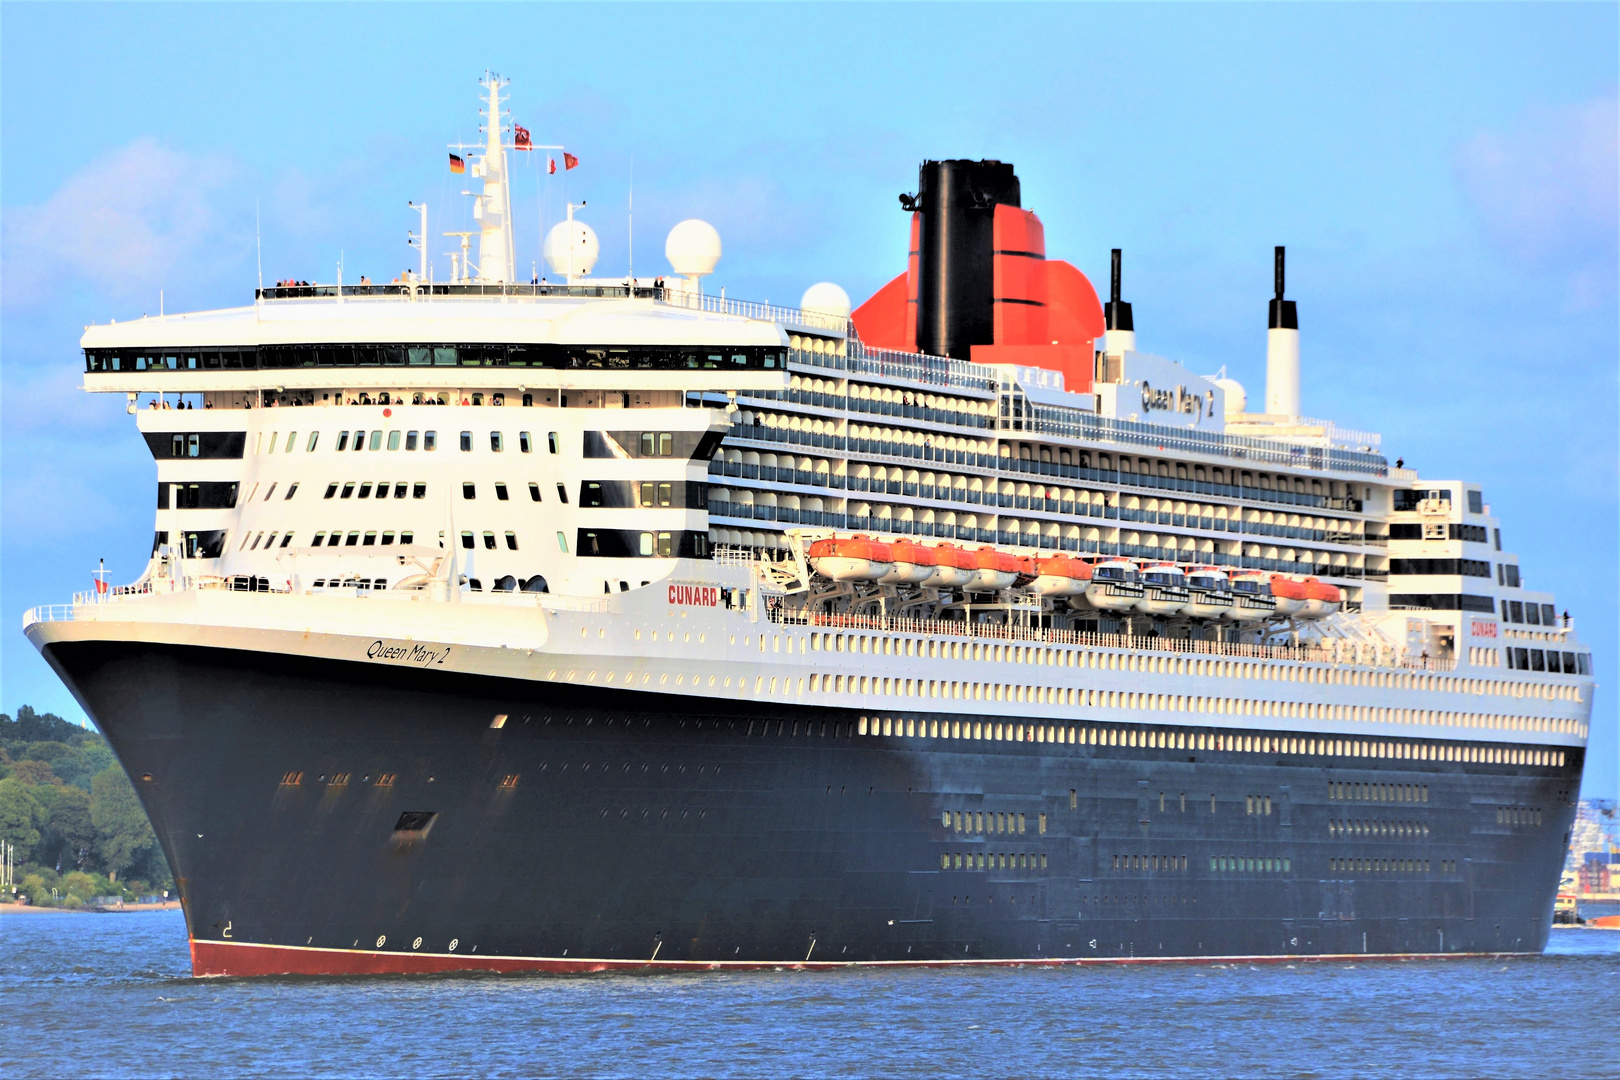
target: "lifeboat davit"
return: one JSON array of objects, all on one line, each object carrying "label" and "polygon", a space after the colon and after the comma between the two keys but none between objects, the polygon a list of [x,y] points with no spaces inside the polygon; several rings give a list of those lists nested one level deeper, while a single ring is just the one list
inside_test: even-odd
[{"label": "lifeboat davit", "polygon": [[1304,580],[1306,595],[1304,607],[1299,613],[1301,618],[1312,619],[1322,618],[1339,611],[1343,598],[1343,593],[1341,589],[1312,577]]},{"label": "lifeboat davit", "polygon": [[1235,603],[1227,575],[1224,570],[1213,566],[1198,566],[1190,569],[1186,575],[1186,587],[1191,597],[1184,611],[1189,616],[1204,619],[1231,619]]},{"label": "lifeboat davit", "polygon": [[1012,586],[1018,577],[1018,560],[1013,556],[989,547],[981,547],[974,555],[976,572],[966,588],[974,592],[997,592]]},{"label": "lifeboat davit", "polygon": [[1292,616],[1302,613],[1308,598],[1307,590],[1304,583],[1280,574],[1273,574],[1270,580],[1271,593],[1275,601],[1275,614],[1279,616]]},{"label": "lifeboat davit", "polygon": [[1142,568],[1139,578],[1145,593],[1135,606],[1136,610],[1149,615],[1168,616],[1182,613],[1191,601],[1191,595],[1185,586],[1185,575],[1174,563],[1146,563]]},{"label": "lifeboat davit", "polygon": [[941,545],[931,549],[935,560],[930,575],[921,584],[928,587],[941,588],[961,588],[972,580],[977,569],[975,554],[951,545]]},{"label": "lifeboat davit", "polygon": [[901,585],[918,585],[932,575],[936,560],[933,550],[911,541],[897,541],[887,544],[891,555],[891,570],[877,579],[880,584]]},{"label": "lifeboat davit", "polygon": [[835,581],[876,581],[893,570],[893,562],[888,545],[875,541],[863,534],[847,538],[830,538],[815,541],[807,554],[813,570],[822,576]]},{"label": "lifeboat davit", "polygon": [[1144,590],[1138,581],[1138,570],[1134,563],[1120,559],[1112,559],[1096,563],[1091,568],[1091,580],[1084,590],[1085,601],[1092,607],[1103,610],[1130,611],[1144,595]]},{"label": "lifeboat davit", "polygon": [[1234,603],[1228,616],[1234,621],[1242,622],[1268,619],[1276,614],[1275,602],[1271,594],[1269,575],[1257,572],[1245,572],[1229,576],[1229,583]]},{"label": "lifeboat davit", "polygon": [[1030,591],[1043,596],[1073,596],[1083,594],[1092,577],[1092,567],[1081,560],[1066,556],[1036,558],[1035,575],[1028,585]]}]

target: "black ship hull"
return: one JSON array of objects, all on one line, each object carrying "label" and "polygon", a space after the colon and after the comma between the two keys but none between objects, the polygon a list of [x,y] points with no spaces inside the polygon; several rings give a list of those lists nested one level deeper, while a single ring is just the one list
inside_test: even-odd
[{"label": "black ship hull", "polygon": [[553,970],[870,963],[1016,963],[1535,952],[1545,946],[1583,753],[1571,749],[1560,768],[1405,760],[1350,760],[1118,746],[928,740],[857,734],[861,713],[490,678],[222,649],[99,641],[47,643],[45,654],[107,736],[146,807],[182,894],[196,974]]}]

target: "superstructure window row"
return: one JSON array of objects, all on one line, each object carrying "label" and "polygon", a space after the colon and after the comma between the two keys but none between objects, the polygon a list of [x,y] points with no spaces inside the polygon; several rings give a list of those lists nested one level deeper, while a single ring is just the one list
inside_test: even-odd
[{"label": "superstructure window row", "polygon": [[780,370],[786,363],[785,349],[773,346],[680,347],[676,346],[588,346],[545,344],[444,344],[314,345],[271,345],[185,349],[118,348],[85,350],[87,373],[200,370],[211,371],[368,367],[476,367],[578,370]]},{"label": "superstructure window row", "polygon": [[404,499],[408,494],[414,499],[424,499],[427,494],[427,484],[423,482],[390,481],[368,482],[351,481],[329,482],[323,495],[324,499],[340,498],[345,499],[354,498],[365,499],[370,498],[383,499],[387,498]]}]

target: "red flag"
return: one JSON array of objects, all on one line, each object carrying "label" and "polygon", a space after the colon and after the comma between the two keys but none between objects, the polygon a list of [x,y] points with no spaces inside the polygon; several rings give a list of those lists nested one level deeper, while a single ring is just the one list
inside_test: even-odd
[{"label": "red flag", "polygon": [[564,160],[565,170],[570,170],[579,165],[579,159],[575,156],[565,151],[563,155]]},{"label": "red flag", "polygon": [[465,172],[465,164],[462,158],[454,154],[449,154],[449,168],[452,173],[461,174]]},{"label": "red flag", "polygon": [[99,594],[106,594],[108,591],[108,584],[106,580],[97,578],[99,579],[95,579],[95,591]]},{"label": "red flag", "polygon": [[528,151],[532,149],[532,145],[530,133],[527,129],[519,125],[514,124],[514,141],[515,149]]},{"label": "red flag", "polygon": [[556,170],[556,163],[554,159],[548,158],[548,166],[547,168],[548,174],[555,174]]}]

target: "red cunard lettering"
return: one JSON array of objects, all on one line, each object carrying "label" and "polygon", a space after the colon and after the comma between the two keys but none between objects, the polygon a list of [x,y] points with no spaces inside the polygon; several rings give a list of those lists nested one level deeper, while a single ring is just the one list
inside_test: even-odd
[{"label": "red cunard lettering", "polygon": [[668,588],[668,603],[679,605],[717,607],[719,603],[719,588],[671,584]]}]

